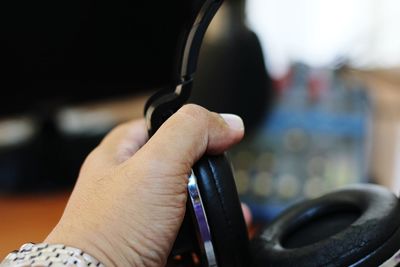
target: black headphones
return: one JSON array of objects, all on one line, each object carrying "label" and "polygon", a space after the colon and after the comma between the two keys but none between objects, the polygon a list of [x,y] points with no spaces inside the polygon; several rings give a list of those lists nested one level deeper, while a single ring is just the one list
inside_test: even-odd
[{"label": "black headphones", "polygon": [[[287,210],[275,220],[253,240],[248,240],[247,231],[234,181],[231,165],[224,154],[219,156],[205,156],[195,164],[189,178],[188,195],[189,193],[188,210],[170,258],[179,262],[183,266],[217,266],[221,267],[250,266],[371,266],[400,266],[400,203],[398,198],[388,190],[376,185],[357,185],[334,191],[319,198],[298,203]],[[154,133],[167,118],[181,107],[189,98],[201,43],[206,29],[223,0],[190,0],[190,14],[186,14],[177,42],[176,67],[176,85],[162,89],[150,98],[145,107],[145,115],[150,135]]]}]

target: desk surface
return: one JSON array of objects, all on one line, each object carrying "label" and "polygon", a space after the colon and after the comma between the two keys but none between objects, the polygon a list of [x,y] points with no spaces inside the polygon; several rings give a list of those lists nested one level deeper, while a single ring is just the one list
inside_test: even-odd
[{"label": "desk surface", "polygon": [[[69,197],[70,192],[63,192],[47,195],[30,195],[6,197],[0,195],[0,262],[10,252],[18,248],[23,244],[29,242],[42,242],[57,223],[61,216]],[[252,236],[259,230],[254,226],[250,228],[249,234]]]},{"label": "desk surface", "polygon": [[17,249],[23,244],[29,242],[42,242],[59,220],[69,197],[70,192],[63,192],[61,193],[55,193],[48,195],[28,195],[20,196],[0,197],[0,261],[11,251]]}]

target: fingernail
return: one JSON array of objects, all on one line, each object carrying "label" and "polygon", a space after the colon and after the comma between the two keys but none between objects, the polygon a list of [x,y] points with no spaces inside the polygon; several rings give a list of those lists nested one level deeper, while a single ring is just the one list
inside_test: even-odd
[{"label": "fingernail", "polygon": [[221,116],[231,129],[236,130],[244,130],[244,125],[243,121],[239,116],[232,114],[220,114]]}]

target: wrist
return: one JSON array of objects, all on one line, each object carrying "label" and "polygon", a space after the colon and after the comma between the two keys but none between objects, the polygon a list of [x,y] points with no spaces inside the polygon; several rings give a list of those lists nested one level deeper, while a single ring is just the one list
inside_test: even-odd
[{"label": "wrist", "polygon": [[79,249],[61,244],[52,244],[42,243],[36,244],[32,243],[28,243],[23,245],[20,249],[10,253],[0,264],[0,265],[5,267],[18,266],[36,266],[47,267],[76,266],[80,267],[87,266],[105,267],[103,263],[90,255]]},{"label": "wrist", "polygon": [[52,244],[64,244],[64,245],[77,248],[85,252],[95,258],[106,266],[108,267],[129,266],[135,267],[138,266],[144,266],[139,264],[140,256],[132,250],[127,255],[124,251],[116,241],[114,237],[106,237],[103,232],[90,230],[84,231],[72,227],[68,227],[59,224],[55,228],[44,241],[45,243]]}]

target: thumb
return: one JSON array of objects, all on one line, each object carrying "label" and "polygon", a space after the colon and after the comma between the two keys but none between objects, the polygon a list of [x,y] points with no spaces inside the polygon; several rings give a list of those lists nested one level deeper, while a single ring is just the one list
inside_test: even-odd
[{"label": "thumb", "polygon": [[[242,119],[236,115],[226,114],[219,114],[211,112],[197,105],[190,104],[184,106],[168,119],[160,128],[156,133],[142,148],[136,155],[145,160],[143,163],[154,166],[164,174],[171,173],[167,170],[173,171],[176,175],[189,173],[192,166],[204,153],[215,154],[221,153],[240,141],[243,137],[244,133],[244,127]],[[132,157],[130,161],[137,161],[137,157]]]}]

